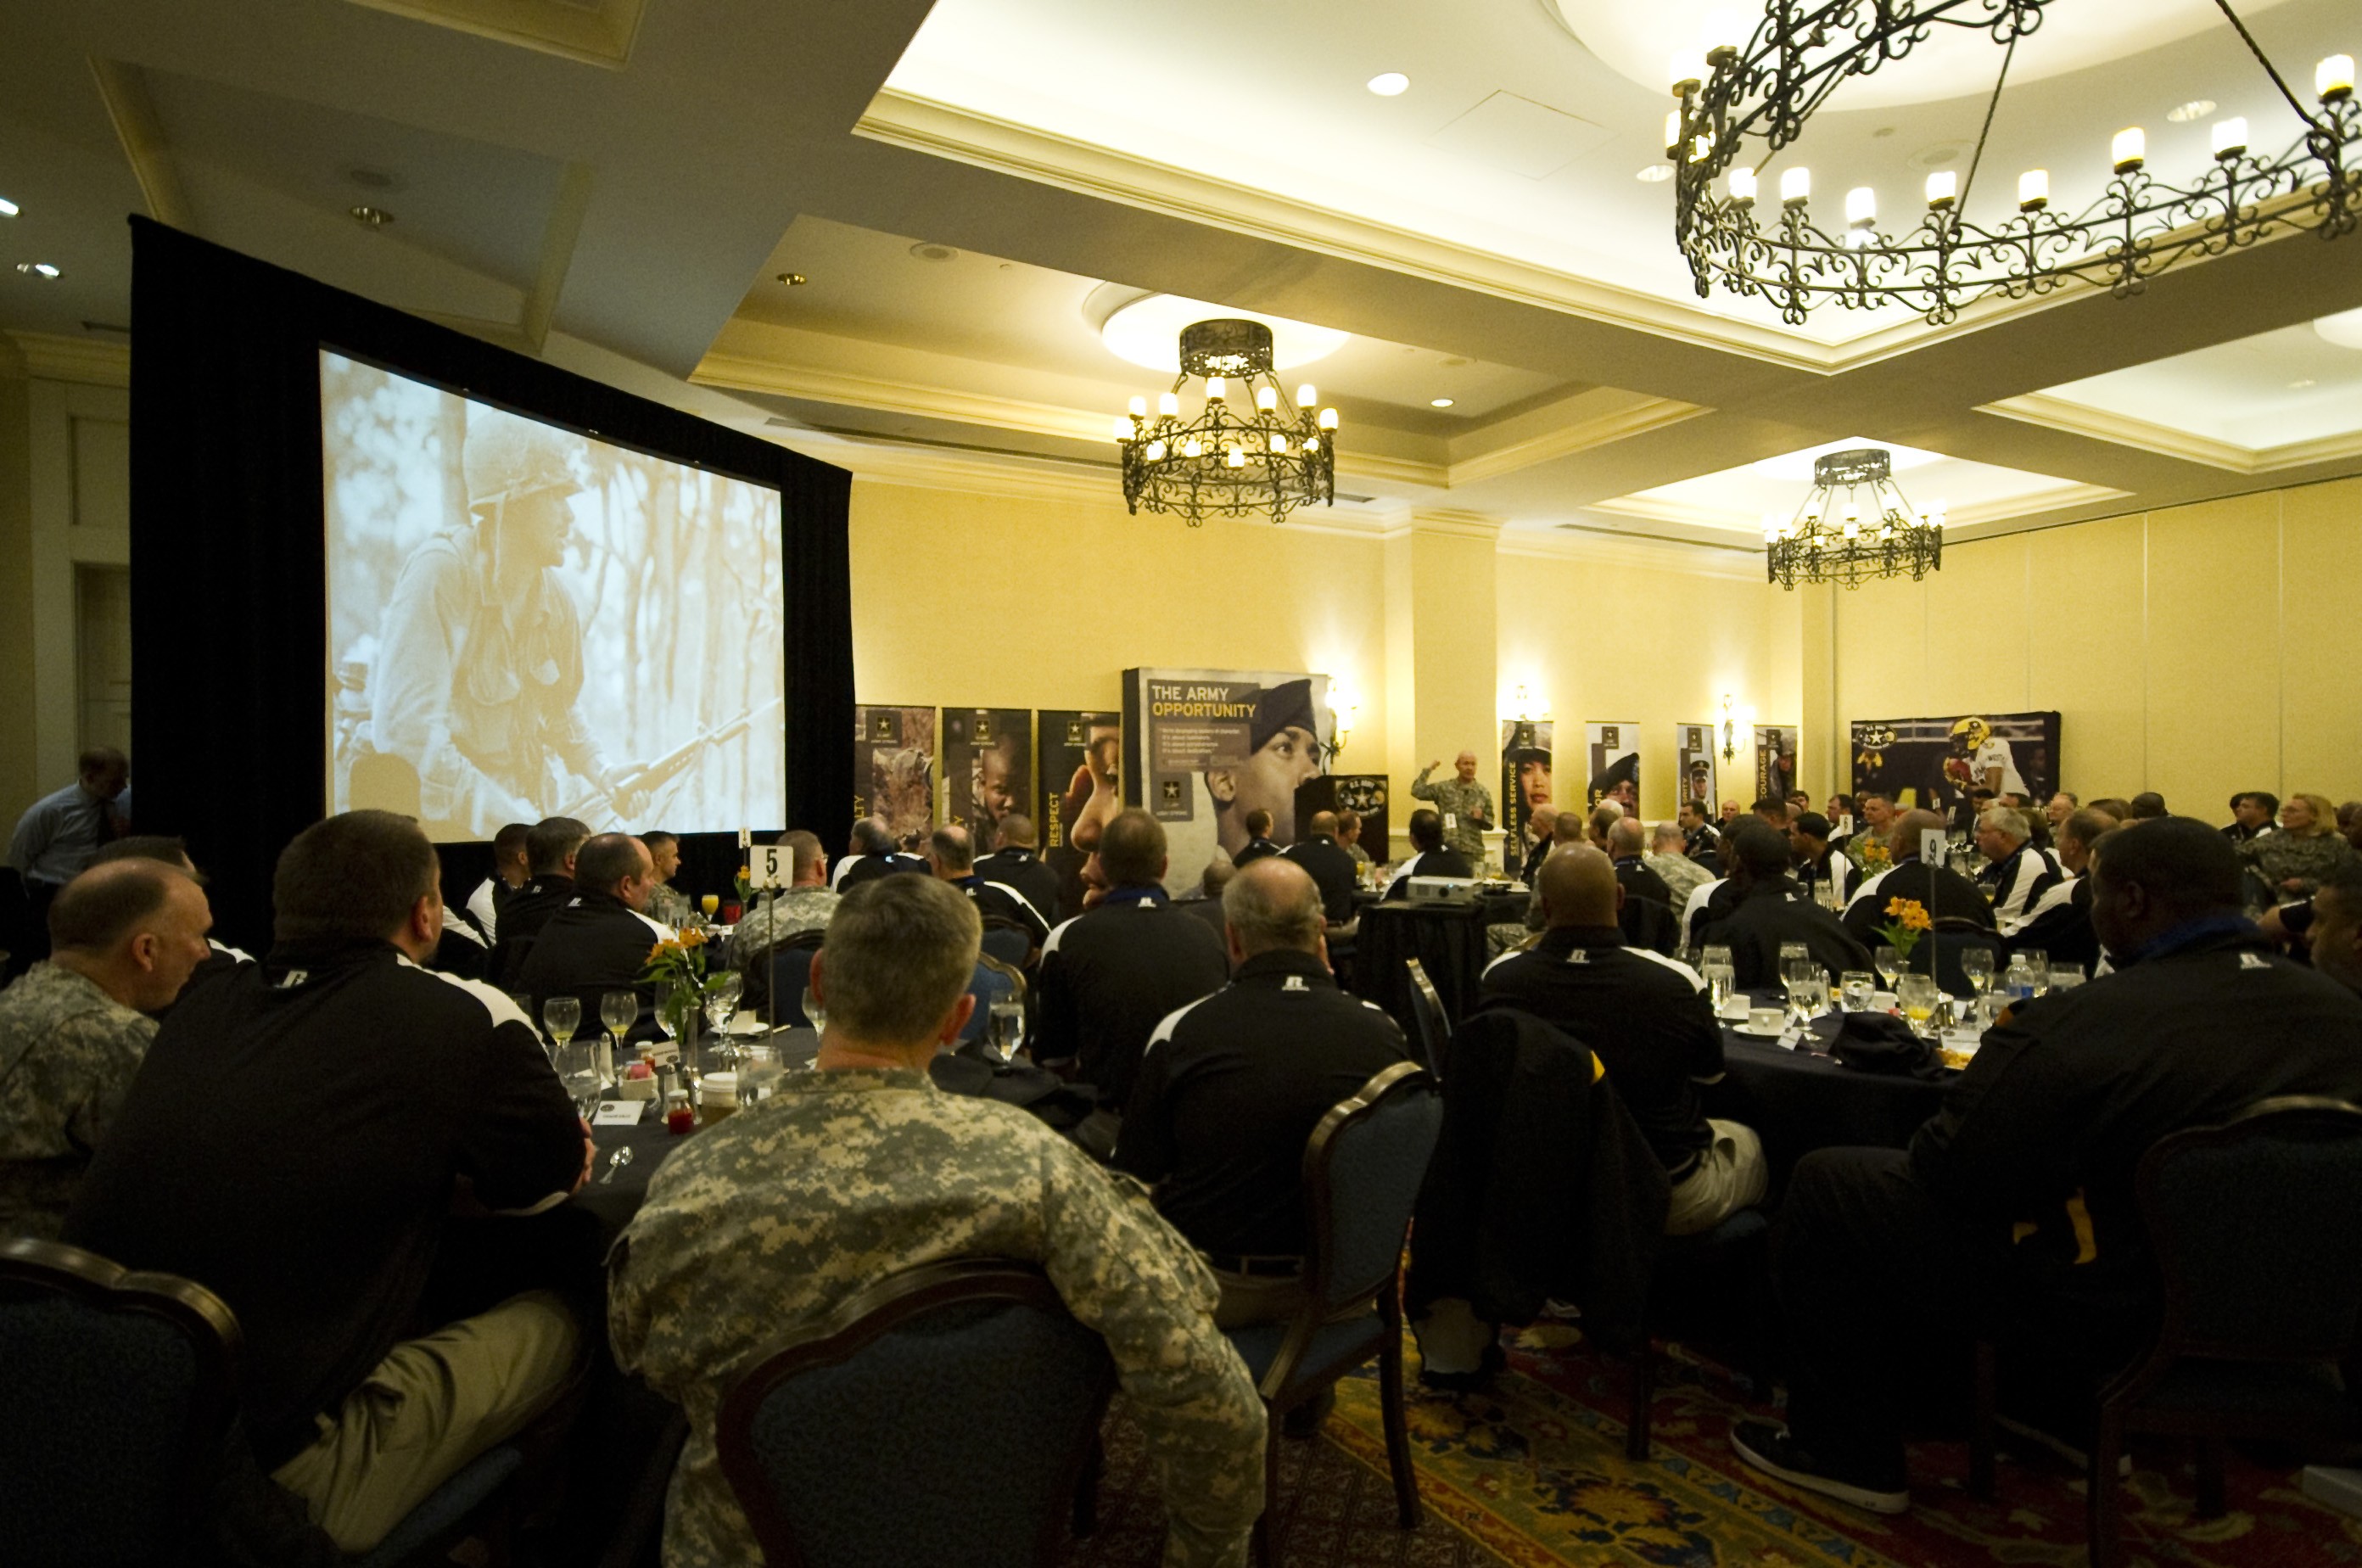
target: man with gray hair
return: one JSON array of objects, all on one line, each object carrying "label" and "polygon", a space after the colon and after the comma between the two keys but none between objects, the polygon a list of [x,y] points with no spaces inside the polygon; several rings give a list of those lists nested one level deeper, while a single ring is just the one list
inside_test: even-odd
[{"label": "man with gray hair", "polygon": [[1716,879],[1712,871],[1689,857],[1684,850],[1688,836],[1680,822],[1663,822],[1651,830],[1650,851],[1643,857],[1645,864],[1663,879],[1673,895],[1673,907],[1677,913],[1685,908],[1689,898],[1697,889]]},{"label": "man with gray hair", "polygon": [[1484,832],[1493,825],[1494,807],[1489,790],[1476,780],[1477,757],[1473,751],[1463,750],[1455,760],[1455,777],[1430,784],[1429,778],[1441,764],[1433,760],[1418,774],[1409,792],[1414,799],[1433,802],[1442,825],[1442,843],[1462,856],[1472,867],[1483,864],[1485,858]]},{"label": "man with gray hair", "polygon": [[1976,880],[1991,896],[1993,918],[2002,930],[2010,931],[2063,875],[2055,854],[2031,843],[2031,827],[2023,814],[2010,807],[1996,806],[1987,809],[1979,819],[1975,842],[1989,862]]},{"label": "man with gray hair", "polygon": [[755,904],[731,933],[728,951],[729,965],[743,975],[755,975],[773,949],[800,933],[825,929],[838,906],[840,896],[827,886],[828,857],[816,834],[798,828],[779,836],[775,845],[790,852],[790,884],[773,897],[757,896]]},{"label": "man with gray hair", "polygon": [[849,852],[839,861],[828,886],[841,895],[875,878],[897,872],[922,871],[927,868],[924,860],[904,853],[884,818],[873,816],[856,820],[849,833]]},{"label": "man with gray hair", "polygon": [[1341,991],[1328,968],[1321,892],[1307,873],[1282,856],[1241,867],[1223,896],[1227,949],[1235,970],[1228,986],[1163,1018],[1151,1035],[1139,1066],[1113,1157],[1114,1166],[1153,1185],[1160,1211],[1204,1254],[1222,1287],[1217,1323],[1225,1328],[1285,1320],[1300,1304],[1308,1248],[1300,1174],[1307,1141],[1320,1117],[1381,1070],[1408,1056],[1401,1029],[1382,1009]]},{"label": "man with gray hair", "polygon": [[647,1198],[611,1255],[609,1329],[618,1364],[682,1407],[690,1426],[666,1507],[664,1558],[675,1563],[756,1562],[762,1552],[717,1459],[716,1412],[737,1374],[781,1335],[820,1330],[851,1300],[900,1271],[955,1257],[1002,1257],[1041,1265],[1077,1321],[1104,1337],[1165,1496],[1169,1568],[1242,1564],[1263,1497],[1264,1409],[1246,1370],[1209,1317],[1218,1297],[1214,1278],[1132,1179],[1102,1172],[1076,1147],[1013,1105],[942,1093],[927,1072],[935,1052],[957,1037],[976,1004],[966,988],[979,952],[980,919],[958,890],[930,878],[890,876],[862,884],[841,904],[810,977],[828,1018],[813,1072],[790,1076],[756,1114],[739,1114],[685,1143],[651,1180]]}]

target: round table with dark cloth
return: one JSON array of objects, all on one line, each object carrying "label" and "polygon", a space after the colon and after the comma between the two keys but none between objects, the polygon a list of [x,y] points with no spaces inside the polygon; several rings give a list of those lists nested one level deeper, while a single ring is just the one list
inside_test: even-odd
[{"label": "round table with dark cloth", "polygon": [[1456,1024],[1474,1006],[1488,953],[1485,930],[1494,922],[1522,922],[1529,897],[1525,891],[1481,894],[1468,903],[1381,902],[1363,910],[1355,945],[1352,985],[1355,992],[1384,1008],[1415,1038],[1405,962],[1417,957],[1439,992],[1447,1017]]},{"label": "round table with dark cloth", "polygon": [[[1774,1195],[1783,1190],[1796,1163],[1806,1154],[1823,1147],[1865,1145],[1904,1149],[1920,1126],[1937,1111],[1957,1074],[1947,1070],[1937,1079],[1870,1072],[1840,1066],[1831,1057],[1741,1035],[1724,1027],[1725,1077],[1703,1091],[1707,1115],[1742,1123],[1754,1130],[1763,1143]],[[1834,1013],[1814,1021],[1813,1031],[1824,1051],[1839,1021]]]}]

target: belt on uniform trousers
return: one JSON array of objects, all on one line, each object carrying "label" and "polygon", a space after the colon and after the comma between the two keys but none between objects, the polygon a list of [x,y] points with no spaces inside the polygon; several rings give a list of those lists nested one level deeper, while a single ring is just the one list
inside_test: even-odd
[{"label": "belt on uniform trousers", "polygon": [[1246,1276],[1291,1277],[1301,1275],[1306,1260],[1302,1256],[1281,1255],[1226,1254],[1201,1251],[1199,1255],[1217,1272]]}]

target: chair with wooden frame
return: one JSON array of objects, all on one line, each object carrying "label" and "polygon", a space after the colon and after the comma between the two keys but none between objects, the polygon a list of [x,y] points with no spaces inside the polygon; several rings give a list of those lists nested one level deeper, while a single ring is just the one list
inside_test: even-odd
[{"label": "chair with wooden frame", "polygon": [[1409,986],[1408,995],[1418,1043],[1425,1066],[1440,1084],[1444,1078],[1444,1059],[1448,1053],[1451,1032],[1449,1016],[1421,960],[1413,957],[1405,961]]}]

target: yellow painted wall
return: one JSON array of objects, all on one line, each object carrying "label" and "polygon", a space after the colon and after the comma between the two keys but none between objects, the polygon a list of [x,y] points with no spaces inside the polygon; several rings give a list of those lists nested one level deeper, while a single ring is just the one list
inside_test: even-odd
[{"label": "yellow painted wall", "polygon": [[2175,811],[2226,821],[2228,795],[2240,789],[2320,792],[2336,801],[2362,795],[2362,698],[2349,674],[2362,640],[2350,599],[2362,555],[2362,479],[2345,479],[1948,547],[1942,569],[1921,584],[1878,583],[1837,597],[1831,638],[1839,721],[2056,708],[2061,712],[2063,785],[2086,797],[2158,790]]}]

